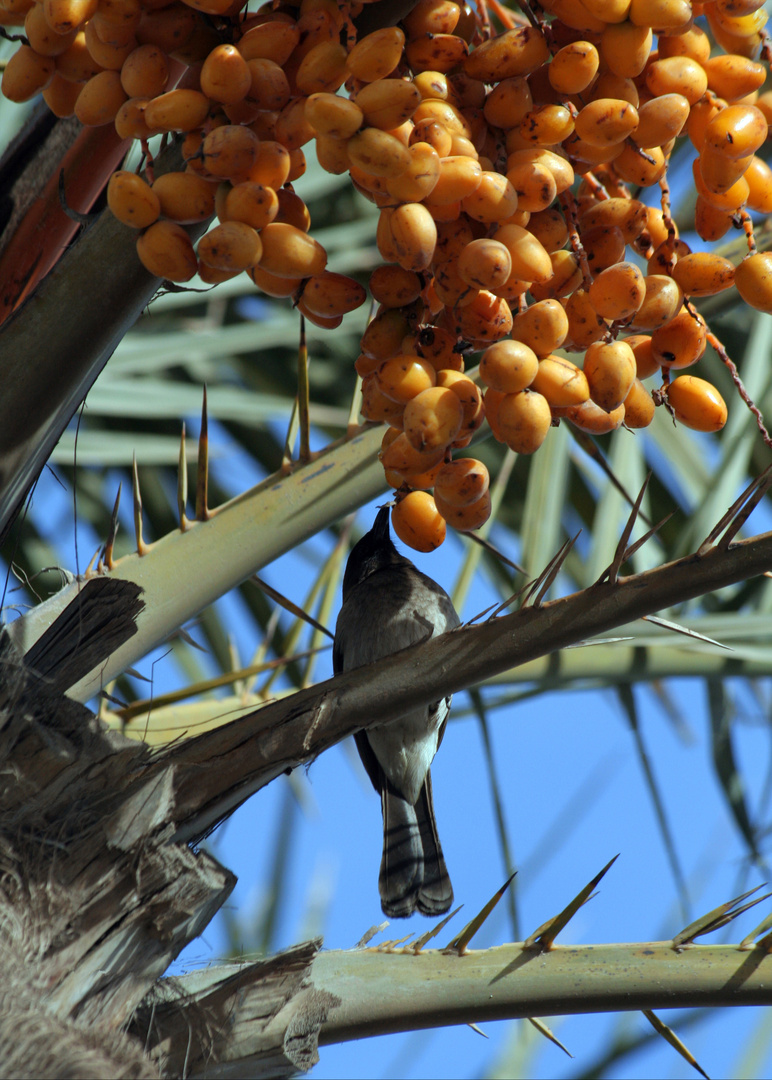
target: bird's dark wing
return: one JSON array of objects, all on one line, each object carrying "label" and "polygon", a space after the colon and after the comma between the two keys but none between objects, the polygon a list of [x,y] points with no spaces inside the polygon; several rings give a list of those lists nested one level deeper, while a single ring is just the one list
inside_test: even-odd
[{"label": "bird's dark wing", "polygon": [[356,746],[363,764],[376,791],[381,794],[385,777],[382,769],[368,739],[366,731],[358,731],[354,736]]},{"label": "bird's dark wing", "polygon": [[434,580],[411,565],[411,569],[418,579],[426,588],[427,593],[435,597],[438,607],[438,613],[445,623],[441,632],[447,632],[461,625],[461,621],[450,597]]}]

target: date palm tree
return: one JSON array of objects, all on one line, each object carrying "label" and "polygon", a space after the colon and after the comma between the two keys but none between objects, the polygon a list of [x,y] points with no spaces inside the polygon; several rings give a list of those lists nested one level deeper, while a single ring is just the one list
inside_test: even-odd
[{"label": "date palm tree", "polygon": [[[24,290],[3,261],[31,212],[19,195],[31,178],[58,201],[58,164],[69,155],[62,196],[69,212],[52,235],[70,246],[0,328],[5,373],[0,405],[0,519],[4,533],[6,633],[3,638],[2,948],[6,958],[0,1042],[4,1071],[54,1075],[190,1075],[206,1068],[275,1075],[311,1067],[321,1044],[440,1025],[524,1017],[550,1037],[543,1015],[643,1010],[657,1033],[676,1039],[652,1009],[684,1006],[683,1027],[698,1031],[708,1006],[768,1004],[768,919],[734,946],[692,944],[745,911],[766,858],[769,786],[758,780],[758,759],[768,754],[772,544],[768,527],[768,444],[719,353],[712,349],[701,364],[730,403],[730,422],[718,436],[693,436],[660,411],[648,432],[591,440],[561,424],[532,458],[517,457],[489,437],[474,447],[493,477],[494,513],[479,543],[457,537],[420,565],[447,583],[470,625],[455,635],[328,683],[326,653],[355,511],[385,494],[378,426],[357,423],[354,363],[365,316],[353,313],[334,334],[308,327],[303,352],[298,314],[238,277],[217,287],[163,288],[137,262],[132,231],[117,223],[78,188],[77,154],[100,141],[34,114],[0,175],[21,209],[9,222],[0,252],[0,280]],[[297,854],[314,834],[303,813],[314,794],[299,765],[336,761],[335,787],[349,782],[348,758],[325,752],[363,725],[453,690],[458,730],[475,726],[476,755],[455,750],[453,790],[483,792],[491,808],[473,830],[456,815],[459,891],[475,897],[475,847],[489,853],[480,909],[431,944],[422,925],[407,957],[400,946],[320,951],[319,928],[335,907],[353,946],[367,926],[348,837],[338,850],[349,865],[333,901],[322,901],[324,877]],[[648,844],[657,848],[667,876],[642,886],[647,934],[668,939],[643,946],[552,946],[602,878],[585,858],[563,876],[565,845],[591,836],[607,854],[615,830],[581,820],[601,805],[623,816],[624,794],[603,791],[620,767],[607,756],[604,699],[628,727],[649,820],[632,830],[628,851],[645,879]],[[312,165],[299,186],[334,269],[365,279],[377,262],[374,211],[349,186]],[[716,297],[700,306],[740,371],[746,397],[770,416],[770,318]],[[699,879],[708,822],[685,814],[668,760],[691,737],[705,750],[695,784],[716,791],[707,813],[724,812],[732,837],[710,854],[737,888],[718,896]],[[649,1037],[617,1021],[582,1059],[587,1075],[641,1074]],[[225,836],[249,819],[245,874],[259,849],[260,910],[222,908],[237,880],[211,830],[230,817]],[[464,1062],[465,1071],[554,1070],[521,1027]],[[562,762],[548,725],[541,736],[532,717],[581,700],[581,760]],[[196,971],[167,970],[219,910],[220,965]],[[513,792],[537,776],[528,829],[542,839],[523,867]],[[526,869],[553,874],[536,919]],[[748,1030],[747,1009],[725,1010],[724,1039]],[[306,919],[305,938],[290,946],[285,923]],[[754,1028],[756,1054],[768,1054],[768,1034]],[[114,166],[114,148],[102,146],[102,176]],[[160,156],[160,170],[180,152],[173,144]],[[498,888],[521,865],[514,886]]]}]

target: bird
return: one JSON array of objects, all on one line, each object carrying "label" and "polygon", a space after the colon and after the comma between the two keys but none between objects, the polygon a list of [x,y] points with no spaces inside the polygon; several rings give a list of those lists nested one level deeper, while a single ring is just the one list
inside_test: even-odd
[{"label": "bird", "polygon": [[[444,736],[452,697],[448,694],[433,704],[418,706],[383,724],[373,725],[355,734],[356,747],[374,788],[381,797],[383,824],[383,850],[379,876],[379,889],[382,911],[390,918],[410,917],[416,909],[428,917],[442,914],[450,908],[454,894],[439,839],[433,805],[430,766]],[[390,537],[388,504],[378,511],[373,526],[351,550],[344,575],[341,608],[336,625],[333,650],[333,667],[336,674],[358,668],[461,625],[458,615],[446,590],[398,552]]]}]

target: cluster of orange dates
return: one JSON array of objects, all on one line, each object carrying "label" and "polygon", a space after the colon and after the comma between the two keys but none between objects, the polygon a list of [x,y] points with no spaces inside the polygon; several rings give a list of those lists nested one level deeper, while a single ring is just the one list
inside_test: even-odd
[{"label": "cluster of orange dates", "polygon": [[[488,470],[473,458],[452,459],[485,420],[497,438],[519,453],[533,453],[561,417],[592,434],[649,425],[657,404],[665,404],[677,420],[697,430],[716,431],[726,421],[726,406],[714,386],[691,375],[671,376],[699,361],[710,332],[690,300],[734,288],[752,307],[772,312],[772,253],[757,252],[749,211],[772,214],[772,171],[760,155],[772,120],[772,93],[763,93],[767,72],[766,16],[760,0],[541,0],[526,19],[494,4],[501,31],[492,30],[487,14],[451,0],[419,0],[398,25],[358,31],[375,6],[355,0],[278,0],[246,14],[242,0],[0,0],[0,23],[22,23],[27,40],[6,65],[1,91],[17,102],[41,92],[54,113],[94,125],[114,123],[119,135],[145,141],[157,133],[182,133],[186,169],[148,180],[124,170],[113,174],[107,200],[118,219],[140,230],[136,250],[150,273],[182,283],[196,274],[213,284],[244,271],[271,297],[289,297],[313,323],[333,328],[367,296],[354,279],[327,270],[326,250],[309,234],[310,215],[292,186],[305,170],[304,146],[314,141],[318,162],[331,173],[348,173],[356,189],[381,208],[376,241],[384,261],[368,283],[378,309],[362,338],[356,369],[362,379],[362,416],[389,424],[380,454],[389,483],[400,491],[393,519],[398,536],[421,551],[443,542],[446,521],[461,530],[478,528],[489,516]],[[670,217],[666,171],[675,145],[686,138],[694,146],[695,230],[704,241],[717,241],[733,226],[745,229],[749,253],[737,264],[714,253],[689,251]],[[219,221],[194,247],[184,226],[215,215]],[[481,351],[477,382],[464,373],[464,356]],[[658,210],[637,198],[644,188],[662,189]],[[642,381],[657,376],[653,393]]]}]

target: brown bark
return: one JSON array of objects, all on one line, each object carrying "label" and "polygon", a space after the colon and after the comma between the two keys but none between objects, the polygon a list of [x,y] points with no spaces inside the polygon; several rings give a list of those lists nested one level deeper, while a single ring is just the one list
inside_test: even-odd
[{"label": "brown bark", "polygon": [[[48,131],[45,117],[35,118],[0,162],[3,184],[2,194],[9,211],[0,242],[0,324],[17,308],[60,259],[80,227],[79,222],[64,211],[59,194],[60,174],[68,207],[80,214],[88,212],[104,188],[110,175],[119,165],[131,143],[118,138],[113,125],[84,129],[76,119],[58,120]],[[20,141],[26,152],[20,161]]]},{"label": "brown bark", "polygon": [[[51,1052],[60,1036],[70,1051],[71,1075],[153,1076],[136,1045],[109,1036],[123,1029],[153,984],[185,945],[198,935],[231,891],[236,879],[210,856],[170,842],[173,831],[172,770],[141,780],[151,757],[146,748],[103,730],[91,712],[52,689],[47,682],[29,671],[3,638],[0,642],[0,757],[5,781],[0,790],[0,946],[4,972],[17,972],[19,980],[5,986],[8,1023],[19,1022],[19,1042],[5,1024],[0,1034],[0,1073],[14,1075],[22,1052],[29,1054],[22,1075],[65,1076]],[[115,1052],[120,1060],[114,1069],[104,1064]]]}]

